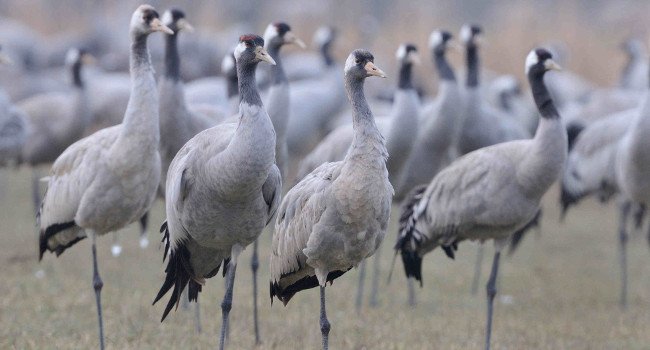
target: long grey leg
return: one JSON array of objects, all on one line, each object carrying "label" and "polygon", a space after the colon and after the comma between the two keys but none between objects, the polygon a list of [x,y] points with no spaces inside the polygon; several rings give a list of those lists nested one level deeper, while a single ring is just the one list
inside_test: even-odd
[{"label": "long grey leg", "polygon": [[199,334],[202,332],[200,313],[200,305],[197,299],[195,306],[195,329],[198,335]]},{"label": "long grey leg", "polygon": [[236,269],[236,257],[231,255],[231,259],[228,268],[226,286],[226,291],[223,300],[221,304],[222,312],[222,324],[220,336],[220,344],[219,348],[223,350],[225,346],[226,334],[228,328],[229,314],[232,307],[232,303],[234,282]]},{"label": "long grey leg", "polygon": [[40,173],[37,167],[32,167],[32,195],[33,207],[36,215],[39,215],[41,198],[40,193]]},{"label": "long grey leg", "polygon": [[359,312],[361,308],[363,299],[364,290],[364,286],[366,271],[366,259],[364,259],[361,263],[359,267],[359,273],[358,286],[355,304],[356,311]]},{"label": "long grey leg", "polygon": [[149,243],[148,237],[147,234],[148,224],[149,212],[147,212],[139,219],[141,229],[140,236],[139,245],[141,249],[144,249],[148,247]]},{"label": "long grey leg", "polygon": [[620,208],[619,229],[619,258],[621,273],[620,307],[625,309],[627,305],[627,257],[626,246],[628,239],[626,228],[627,219],[629,215],[631,207],[631,203],[626,201],[627,202],[622,203]]},{"label": "long grey leg", "polygon": [[323,350],[328,350],[328,338],[331,326],[327,318],[326,312],[325,295],[325,287],[321,286],[320,289],[320,327],[322,335],[322,346]]},{"label": "long grey leg", "polygon": [[375,253],[373,257],[373,274],[371,282],[371,294],[369,303],[371,307],[378,307],[378,289],[380,269],[381,251],[381,245]]},{"label": "long grey leg", "polygon": [[251,265],[253,282],[253,309],[254,323],[255,341],[256,346],[261,343],[259,331],[258,316],[257,293],[257,272],[259,267],[258,250],[258,240],[256,239],[253,244],[253,252],[251,261]]},{"label": "long grey leg", "polygon": [[471,295],[477,295],[481,272],[482,264],[484,253],[484,244],[480,243],[479,244],[477,251],[476,259],[474,269],[474,275],[472,280],[471,289]]},{"label": "long grey leg", "polygon": [[415,287],[415,283],[413,278],[409,278],[407,279],[408,293],[408,305],[411,307],[415,307],[417,302],[416,297]]},{"label": "long grey leg", "polygon": [[92,239],[92,246],[93,268],[93,286],[95,293],[98,319],[99,329],[99,333],[100,349],[104,350],[105,347],[104,342],[103,319],[102,313],[101,298],[101,291],[103,287],[103,282],[99,274],[98,267],[97,259],[96,240],[96,235],[94,231],[89,232]]},{"label": "long grey leg", "polygon": [[497,291],[496,287],[496,283],[498,271],[500,256],[500,250],[497,250],[495,253],[490,276],[487,285],[486,289],[487,295],[487,317],[486,338],[485,349],[488,350],[490,349],[491,335],[492,328],[493,308],[493,302]]}]

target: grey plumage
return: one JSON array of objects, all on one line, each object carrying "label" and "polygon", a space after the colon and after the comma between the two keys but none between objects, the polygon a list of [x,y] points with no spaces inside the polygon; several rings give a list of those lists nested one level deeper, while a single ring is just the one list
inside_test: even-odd
[{"label": "grey plumage", "polygon": [[92,239],[93,265],[93,281],[98,312],[101,348],[104,348],[102,314],[100,294],[103,284],[98,272],[96,254],[96,236],[117,230],[141,218],[149,209],[155,197],[160,175],[158,99],[153,71],[147,46],[147,36],[154,31],[173,33],[161,23],[154,8],[148,5],[140,5],[131,18],[130,33],[132,41],[130,64],[132,79],[132,91],[122,124],[101,130],[73,144],[54,162],[48,181],[48,188],[39,213],[40,236],[39,241],[41,259],[46,250],[60,254],[75,243],[89,235]]},{"label": "grey plumage", "polygon": [[263,47],[264,39],[255,35],[243,35],[235,51],[241,100],[238,123],[224,123],[200,132],[186,143],[176,155],[169,168],[166,184],[166,221],[163,227],[166,243],[165,256],[169,255],[166,278],[154,302],[158,301],[173,287],[172,295],[163,313],[163,320],[178,301],[182,292],[189,282],[188,298],[196,300],[204,280],[215,275],[225,259],[228,270],[227,292],[222,305],[223,318],[221,344],[222,349],[232,298],[232,291],[238,255],[246,246],[255,241],[274,214],[279,204],[282,186],[280,174],[275,162],[275,132],[271,121],[262,104],[255,82],[255,69],[259,61],[275,63]]},{"label": "grey plumage", "polygon": [[[270,261],[270,294],[272,299],[276,297],[286,304],[297,291],[320,286],[323,293],[326,282],[335,279],[373,254],[382,242],[387,228],[393,191],[389,181],[386,166],[387,153],[384,139],[377,128],[363,92],[363,84],[366,76],[385,76],[374,64],[374,56],[365,50],[354,50],[348,58],[345,67],[346,90],[354,111],[353,121],[354,137],[344,161],[323,164],[307,176],[287,193],[279,209],[276,222]],[[329,325],[325,315],[324,296],[322,292],[321,315],[321,327],[324,348],[327,349]]]},{"label": "grey plumage", "polygon": [[493,238],[497,250],[488,287],[488,314],[486,348],[490,346],[491,306],[496,290],[494,283],[497,271],[500,253],[511,234],[531,221],[538,211],[541,198],[560,175],[567,153],[567,136],[563,125],[543,82],[544,73],[555,66],[548,51],[536,48],[526,59],[526,70],[538,108],[543,117],[533,139],[506,142],[477,150],[458,159],[435,176],[424,192],[415,192],[422,199],[409,200],[400,221],[400,230],[396,246],[396,253],[401,253],[407,277],[414,277],[421,281],[421,265],[423,255],[440,246],[452,259],[459,242],[469,239],[484,241]]}]

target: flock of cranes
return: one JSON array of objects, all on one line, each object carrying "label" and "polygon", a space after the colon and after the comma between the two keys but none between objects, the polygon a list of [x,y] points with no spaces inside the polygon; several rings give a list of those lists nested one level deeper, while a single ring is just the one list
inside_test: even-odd
[{"label": "flock of cranes", "polygon": [[[43,92],[15,102],[0,90],[0,165],[26,164],[33,168],[33,199],[37,213],[40,260],[47,251],[59,255],[87,236],[92,239],[93,279],[98,319],[100,348],[105,348],[101,294],[103,284],[97,259],[96,238],[140,220],[145,248],[147,215],[157,197],[165,201],[166,219],[162,226],[166,276],[153,304],[168,295],[161,322],[184,298],[196,302],[206,280],[222,272],[227,287],[222,303],[220,349],[225,348],[237,267],[243,250],[252,244],[254,327],[256,343],[261,342],[257,312],[257,241],[267,225],[273,232],[270,260],[270,296],[286,305],[298,291],[320,287],[320,326],[323,349],[328,349],[330,325],[326,311],[325,286],[375,255],[375,264],[388,229],[392,204],[400,204],[399,226],[394,247],[396,256],[400,255],[409,284],[409,303],[415,304],[412,280],[422,282],[423,256],[438,247],[452,259],[464,240],[494,241],[495,253],[487,288],[486,350],[490,348],[494,298],[502,248],[517,242],[541,215],[540,200],[559,179],[563,211],[592,193],[604,200],[616,195],[620,203],[621,305],[627,305],[627,226],[631,212],[640,228],[650,196],[650,102],[647,52],[641,40],[630,40],[624,47],[630,58],[617,88],[601,89],[549,72],[560,69],[550,49],[534,48],[525,59],[524,66],[534,105],[512,76],[499,77],[491,85],[481,81],[480,52],[483,28],[475,25],[462,26],[459,37],[466,54],[466,78],[462,84],[446,57],[448,49],[460,48],[449,31],[433,30],[427,42],[438,80],[438,95],[431,101],[420,100],[413,77],[424,56],[413,43],[403,43],[396,52],[398,78],[391,106],[374,116],[374,105],[382,105],[363,90],[368,77],[387,78],[370,51],[354,49],[341,67],[330,52],[338,32],[323,26],[314,37],[321,57],[293,62],[280,54],[284,45],[306,46],[287,23],[272,22],[261,36],[245,33],[222,62],[222,75],[183,83],[179,33],[194,31],[181,9],[168,9],[162,16],[150,5],[140,5],[132,15],[130,23],[129,77],[117,73],[83,72],[92,57],[85,48],[70,49],[64,62],[73,82],[70,90]],[[147,40],[155,31],[165,35],[164,70],[156,82]],[[371,305],[376,302],[378,268],[374,268]],[[52,164],[49,174],[41,180],[38,165]],[[39,181],[47,181],[46,195],[39,194]],[[360,273],[359,295],[363,295],[363,277]],[[9,63],[9,58],[0,54],[0,63]]]}]

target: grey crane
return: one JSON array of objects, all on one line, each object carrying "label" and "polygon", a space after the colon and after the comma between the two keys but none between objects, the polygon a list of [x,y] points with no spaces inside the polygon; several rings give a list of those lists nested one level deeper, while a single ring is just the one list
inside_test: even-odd
[{"label": "grey crane", "polygon": [[451,259],[460,242],[468,239],[484,241],[490,239],[494,240],[496,251],[487,288],[487,320],[485,348],[490,349],[493,299],[496,293],[496,281],[501,251],[511,234],[528,223],[538,212],[541,198],[559,177],[567,155],[567,138],[564,126],[543,81],[546,70],[559,68],[546,49],[538,48],[531,51],[526,60],[526,71],[537,107],[542,117],[535,135],[532,139],[511,141],[479,149],[460,158],[436,175],[428,186],[416,188],[405,202],[400,219],[400,228],[395,249],[401,255],[406,275],[422,282],[421,264],[423,255],[440,246]]},{"label": "grey crane", "polygon": [[345,159],[341,161],[323,164],[308,175],[288,192],[279,208],[276,222],[270,261],[270,290],[271,302],[275,296],[286,305],[298,291],[320,286],[320,324],[323,348],[328,349],[330,324],[326,316],[325,301],[325,284],[337,278],[369,257],[378,249],[385,235],[390,214],[393,190],[388,178],[386,163],[388,155],[383,137],[378,130],[363,91],[364,79],[371,76],[385,77],[384,73],[374,65],[374,57],[369,51],[356,49],[347,58],[344,70],[346,92],[353,109],[354,138]]},{"label": "grey crane", "polygon": [[92,237],[93,279],[98,314],[100,347],[104,349],[103,323],[100,293],[103,285],[98,269],[96,247],[96,237],[121,228],[141,218],[149,209],[155,197],[160,175],[158,99],[153,71],[147,46],[147,36],[156,31],[173,34],[169,28],[162,24],[155,9],[148,5],[140,5],[133,14],[130,22],[131,50],[130,69],[133,83],[131,96],[122,124],[101,130],[69,146],[54,163],[48,181],[48,188],[39,212],[40,237],[39,242],[41,260],[46,250],[60,255],[68,248],[88,236]]},{"label": "grey crane", "polygon": [[166,221],[161,228],[166,244],[164,258],[169,257],[165,280],[154,300],[154,304],[173,288],[170,299],[163,313],[161,322],[179,301],[182,291],[188,286],[188,300],[196,301],[206,278],[215,277],[223,261],[224,274],[227,270],[226,292],[221,306],[223,319],[220,338],[220,349],[225,347],[225,338],[232,302],[235,274],[238,257],[245,247],[254,242],[273,216],[279,204],[282,188],[279,170],[275,164],[275,132],[271,121],[264,107],[256,86],[255,75],[257,64],[262,61],[276,64],[264,48],[264,40],[256,35],[250,34],[241,36],[235,51],[239,88],[241,98],[238,122],[221,124],[201,132],[188,141],[175,156],[168,171],[166,186]]},{"label": "grey crane", "polygon": [[436,70],[439,77],[438,92],[436,99],[424,107],[421,113],[421,121],[415,144],[402,173],[396,182],[396,199],[401,200],[415,186],[428,183],[438,171],[451,161],[452,151],[458,140],[460,129],[463,123],[463,118],[461,114],[462,99],[453,69],[446,59],[446,54],[449,48],[453,45],[452,36],[449,32],[442,30],[435,30],[430,35],[429,44]]},{"label": "grey crane", "polygon": [[627,55],[628,59],[623,69],[619,83],[619,88],[637,90],[643,91],[647,88],[649,71],[650,66],[647,59],[648,55],[648,50],[643,41],[637,38],[631,38],[622,43],[621,47]]},{"label": "grey crane", "polygon": [[[648,179],[650,175],[650,159],[648,151],[650,146],[650,75],[647,82],[646,95],[641,106],[620,142],[617,152],[615,164],[617,184],[625,201],[629,201],[645,207],[650,203],[650,183]],[[624,227],[620,232],[620,257],[622,269],[621,305],[625,308],[627,304],[627,259],[626,248],[627,236]],[[624,206],[621,221],[624,225],[628,210]]]},{"label": "grey crane", "polygon": [[88,61],[90,56],[82,49],[69,49],[66,59],[66,63],[70,70],[72,76],[73,92],[52,92],[35,95],[17,103],[18,108],[24,112],[27,118],[28,132],[26,141],[23,146],[21,154],[21,161],[31,166],[33,174],[33,194],[34,208],[37,212],[40,202],[38,166],[51,163],[67,148],[82,137],[89,119],[88,96],[85,83],[82,74],[82,64]]}]

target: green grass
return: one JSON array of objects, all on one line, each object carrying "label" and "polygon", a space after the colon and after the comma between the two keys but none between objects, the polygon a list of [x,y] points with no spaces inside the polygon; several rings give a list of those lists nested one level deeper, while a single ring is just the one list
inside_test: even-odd
[{"label": "green grass", "polygon": [[[502,270],[495,310],[493,345],[495,349],[650,349],[650,269],[648,244],[639,234],[631,239],[629,253],[630,294],[628,311],[622,312],[618,306],[619,274],[617,259],[616,213],[613,206],[605,207],[590,201],[569,213],[565,224],[558,226],[557,189],[553,188],[544,202],[545,210],[541,235],[531,234],[514,257],[502,259]],[[84,349],[97,347],[97,326],[93,293],[90,244],[86,239],[58,258],[48,253],[40,264],[37,258],[37,243],[30,202],[29,171],[3,171],[0,180],[0,349]],[[332,349],[477,349],[482,347],[485,318],[484,286],[493,248],[487,247],[479,296],[472,296],[469,292],[476,247],[474,243],[462,242],[455,261],[447,259],[440,250],[429,254],[424,261],[424,287],[418,290],[418,307],[412,310],[406,306],[406,286],[399,261],[391,284],[386,284],[395,232],[391,230],[383,247],[380,304],[375,310],[365,306],[359,315],[353,310],[358,273],[353,269],[328,288],[328,315],[332,324],[330,339]],[[163,219],[163,205],[157,201],[151,218],[150,247],[142,251],[138,246],[136,224],[120,233],[125,250],[118,259],[110,255],[111,236],[101,237],[98,242],[100,270],[105,284],[103,298],[106,340],[108,349],[215,348],[222,314],[219,307],[223,294],[223,278],[209,279],[200,296],[204,333],[195,334],[192,309],[173,311],[163,325],[159,321],[164,305],[150,306],[163,280],[162,250],[158,246],[157,228]],[[268,296],[267,266],[270,238],[266,231],[261,239],[260,297],[258,301],[263,342],[259,349],[319,348],[318,289],[299,293],[286,308],[278,301],[271,307]],[[241,258],[236,280],[229,349],[253,349],[250,255],[249,248]],[[508,295],[513,303],[503,303],[499,297]],[[42,278],[35,277],[40,269],[45,273]]]}]

